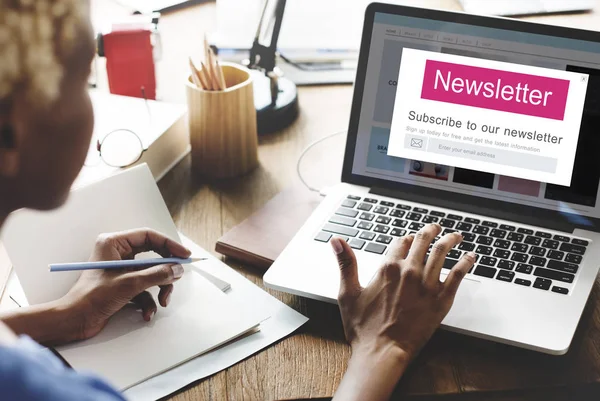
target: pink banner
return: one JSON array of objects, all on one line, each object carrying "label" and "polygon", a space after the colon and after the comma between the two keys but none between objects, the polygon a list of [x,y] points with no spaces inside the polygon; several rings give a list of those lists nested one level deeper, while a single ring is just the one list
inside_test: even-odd
[{"label": "pink banner", "polygon": [[431,100],[520,114],[563,121],[568,94],[570,81],[561,79],[472,66],[431,60],[427,60],[425,70],[421,98]]}]

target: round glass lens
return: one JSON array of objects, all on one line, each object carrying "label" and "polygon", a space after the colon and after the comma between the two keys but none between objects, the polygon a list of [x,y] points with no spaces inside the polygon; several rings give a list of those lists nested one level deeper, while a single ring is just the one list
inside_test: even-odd
[{"label": "round glass lens", "polygon": [[127,130],[116,130],[107,135],[102,142],[101,149],[101,155],[104,162],[108,165],[114,167],[126,167],[132,165],[140,159],[143,151],[143,145],[139,137],[134,132]]}]

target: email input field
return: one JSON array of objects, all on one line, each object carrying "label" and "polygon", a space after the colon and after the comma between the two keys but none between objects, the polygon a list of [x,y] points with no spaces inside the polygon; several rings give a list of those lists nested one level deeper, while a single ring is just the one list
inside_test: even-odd
[{"label": "email input field", "polygon": [[470,160],[498,164],[548,173],[556,173],[558,160],[554,158],[507,150],[484,146],[473,145],[456,141],[444,140],[413,135],[406,135],[404,144],[405,148],[411,150],[462,158]]}]

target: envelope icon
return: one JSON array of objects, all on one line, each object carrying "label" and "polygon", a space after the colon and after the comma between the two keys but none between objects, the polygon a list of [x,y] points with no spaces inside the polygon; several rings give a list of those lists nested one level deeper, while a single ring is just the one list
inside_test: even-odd
[{"label": "envelope icon", "polygon": [[411,138],[410,142],[410,146],[414,148],[422,148],[423,146],[423,139]]}]

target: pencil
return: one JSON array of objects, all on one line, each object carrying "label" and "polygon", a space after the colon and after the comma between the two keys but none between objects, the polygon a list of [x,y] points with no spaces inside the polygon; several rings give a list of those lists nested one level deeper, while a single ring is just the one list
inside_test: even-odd
[{"label": "pencil", "polygon": [[215,60],[216,66],[217,78],[218,78],[221,88],[221,90],[225,90],[227,88],[226,83],[224,77],[223,71],[218,59]]},{"label": "pencil", "polygon": [[208,259],[206,258],[189,258],[185,259],[179,258],[155,258],[153,259],[144,259],[124,260],[110,261],[90,262],[74,263],[52,264],[49,265],[50,272],[75,271],[102,269],[107,270],[120,269],[147,268],[164,264],[189,264]]},{"label": "pencil", "polygon": [[189,58],[189,63],[191,71],[191,77],[193,82],[197,87],[202,89],[206,89],[203,83],[201,82],[200,77],[196,68],[190,56]]},{"label": "pencil", "polygon": [[215,90],[216,88],[213,83],[210,72],[206,65],[202,61],[201,63],[202,69],[200,72],[204,77],[207,83],[207,86],[208,90]]}]

